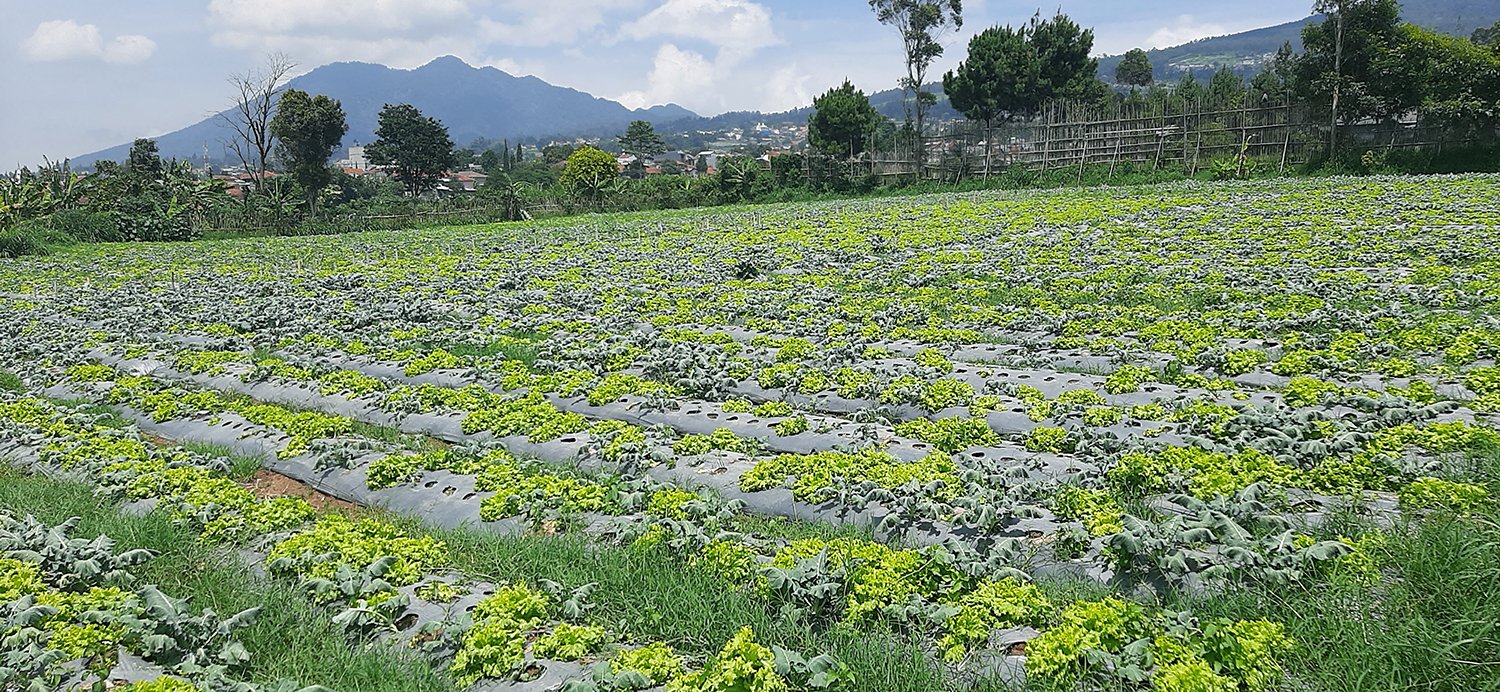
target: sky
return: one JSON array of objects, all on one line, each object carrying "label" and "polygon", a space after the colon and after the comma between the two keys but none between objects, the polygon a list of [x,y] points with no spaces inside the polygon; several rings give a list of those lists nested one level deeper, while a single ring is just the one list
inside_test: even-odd
[{"label": "sky", "polygon": [[[876,21],[865,0],[147,0],[0,0],[0,56],[7,65],[0,75],[0,170],[73,156],[186,127],[231,104],[228,76],[254,69],[274,50],[287,54],[302,73],[329,62],[355,60],[411,69],[444,55],[573,88],[638,107],[674,102],[706,116],[732,110],[778,111],[798,107],[847,78],[869,93],[894,87],[904,68],[896,32]],[[1059,9],[1096,33],[1095,53],[1116,55],[1134,47],[1162,47],[1294,20],[1310,15],[1311,0],[1049,0],[1044,4],[1006,0],[964,0],[964,26],[943,36],[946,51],[929,70],[933,80],[962,60],[969,37],[992,25],[1022,23],[1039,10],[1047,14]]]}]

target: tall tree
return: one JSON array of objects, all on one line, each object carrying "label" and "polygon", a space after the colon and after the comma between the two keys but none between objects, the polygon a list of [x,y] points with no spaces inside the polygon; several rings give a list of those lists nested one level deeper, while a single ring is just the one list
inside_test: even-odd
[{"label": "tall tree", "polygon": [[1147,53],[1143,49],[1135,48],[1126,53],[1116,67],[1114,75],[1116,83],[1124,86],[1141,87],[1150,86],[1154,81],[1154,70]]},{"label": "tall tree", "polygon": [[1305,95],[1328,102],[1330,118],[1329,151],[1337,149],[1339,125],[1366,117],[1391,115],[1380,92],[1382,85],[1394,86],[1374,69],[1378,58],[1385,49],[1397,41],[1400,8],[1396,0],[1316,0],[1314,11],[1328,15],[1323,23],[1306,25],[1302,33],[1305,52],[1300,64],[1299,85]]},{"label": "tall tree", "polygon": [[1297,57],[1289,40],[1278,51],[1273,59],[1252,79],[1251,90],[1259,94],[1265,103],[1286,103],[1290,94],[1295,88]]},{"label": "tall tree", "polygon": [[437,120],[425,116],[415,107],[409,104],[385,104],[378,115],[377,140],[367,147],[367,153],[373,164],[394,166],[397,177],[412,196],[433,188],[441,175],[455,165],[454,145],[445,126]]},{"label": "tall tree", "polygon": [[1244,105],[1245,89],[1243,80],[1239,75],[1229,68],[1222,67],[1210,78],[1207,90],[1207,98],[1211,108],[1223,110],[1228,110],[1238,108]]},{"label": "tall tree", "polygon": [[870,136],[876,131],[881,117],[862,90],[857,90],[847,78],[841,86],[832,89],[813,100],[814,112],[808,117],[809,139],[813,146],[830,155],[854,157],[865,150]]},{"label": "tall tree", "polygon": [[334,150],[339,146],[348,129],[344,112],[339,101],[323,95],[312,96],[302,90],[290,89],[281,94],[276,113],[270,124],[270,131],[279,142],[278,152],[288,171],[303,189],[307,197],[309,213],[315,211],[318,195],[329,183],[332,176],[327,163]]},{"label": "tall tree", "polygon": [[270,130],[270,122],[274,114],[277,94],[296,65],[284,54],[276,53],[267,57],[264,66],[243,73],[231,75],[229,80],[236,93],[235,102],[231,109],[218,115],[232,132],[228,146],[240,162],[243,169],[255,177],[255,191],[262,191],[274,147],[274,136]]},{"label": "tall tree", "polygon": [[943,77],[943,88],[953,106],[968,119],[982,124],[985,131],[985,177],[990,173],[990,157],[993,128],[1015,117],[1031,117],[1039,105],[1037,97],[1040,68],[1039,57],[1029,42],[1026,29],[996,26],[985,30],[971,38],[966,59]]},{"label": "tall tree", "polygon": [[1098,60],[1090,57],[1093,47],[1094,35],[1092,29],[1084,29],[1066,15],[1059,13],[1044,21],[1039,15],[1033,16],[1028,30],[1029,40],[1038,57],[1040,73],[1041,100],[1064,99],[1095,101],[1103,99],[1108,93],[1108,87],[1097,77]]},{"label": "tall tree", "polygon": [[635,159],[630,165],[628,172],[630,177],[639,178],[645,176],[645,159],[656,155],[666,150],[666,144],[648,120],[634,120],[628,126],[626,132],[616,139],[622,151],[634,155]]},{"label": "tall tree", "polygon": [[628,126],[626,132],[616,139],[622,150],[640,157],[648,157],[657,155],[666,150],[666,144],[649,121],[641,120],[634,120]]},{"label": "tall tree", "polygon": [[916,130],[915,143],[919,172],[924,152],[922,143],[923,125],[926,112],[936,101],[936,97],[925,89],[927,71],[934,60],[942,55],[941,37],[948,31],[962,27],[962,0],[868,0],[880,23],[895,28],[901,37],[907,73],[899,82],[904,93],[914,94],[908,117],[914,116]]},{"label": "tall tree", "polygon": [[1173,90],[1173,95],[1185,108],[1197,103],[1204,98],[1204,88],[1198,81],[1194,73],[1190,69],[1178,81]]},{"label": "tall tree", "polygon": [[126,163],[126,170],[130,176],[149,185],[162,177],[163,165],[156,142],[152,139],[146,138],[137,138],[133,143],[129,151]]}]

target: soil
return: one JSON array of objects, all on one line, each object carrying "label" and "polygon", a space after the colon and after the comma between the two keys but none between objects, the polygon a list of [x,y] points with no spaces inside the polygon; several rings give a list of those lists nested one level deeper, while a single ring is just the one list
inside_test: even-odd
[{"label": "soil", "polygon": [[287,496],[301,497],[306,500],[317,510],[334,510],[346,513],[354,513],[360,510],[358,505],[318,491],[298,481],[284,475],[265,469],[259,469],[241,485],[254,493],[258,498],[265,499]]}]

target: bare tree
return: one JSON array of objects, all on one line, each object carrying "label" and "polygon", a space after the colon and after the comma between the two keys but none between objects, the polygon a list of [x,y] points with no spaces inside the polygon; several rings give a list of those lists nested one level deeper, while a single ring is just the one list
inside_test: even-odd
[{"label": "bare tree", "polygon": [[230,110],[220,113],[218,117],[232,130],[233,136],[227,145],[239,160],[243,168],[254,176],[257,192],[263,188],[274,145],[274,139],[269,125],[274,115],[277,94],[285,85],[287,77],[296,65],[283,53],[275,53],[268,56],[263,67],[230,76],[229,81],[236,91],[236,101]]}]

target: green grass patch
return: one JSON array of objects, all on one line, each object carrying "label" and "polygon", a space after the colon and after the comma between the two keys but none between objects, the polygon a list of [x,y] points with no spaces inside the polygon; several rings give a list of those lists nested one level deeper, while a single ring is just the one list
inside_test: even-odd
[{"label": "green grass patch", "polygon": [[1200,617],[1265,618],[1281,622],[1300,645],[1288,666],[1300,689],[1333,690],[1500,690],[1500,598],[1500,524],[1494,515],[1465,518],[1433,518],[1395,530],[1376,557],[1386,578],[1375,588],[1340,582],[1250,589],[1198,600],[1183,599],[1178,605],[1190,606]]},{"label": "green grass patch", "polygon": [[756,595],[726,586],[717,576],[681,567],[679,560],[664,549],[644,550],[598,545],[581,536],[526,536],[504,537],[484,532],[462,530],[436,533],[449,545],[451,561],[465,573],[496,581],[549,579],[570,586],[598,583],[590,600],[597,605],[591,616],[611,630],[636,639],[660,639],[685,652],[700,656],[711,655],[743,626],[752,626],[759,642],[810,653],[830,653],[853,670],[856,682],[848,690],[867,692],[945,690],[943,675],[913,643],[884,631],[871,631],[842,625],[821,631],[777,616]]},{"label": "green grass patch", "polygon": [[229,475],[234,479],[240,481],[246,480],[263,467],[262,461],[256,458],[236,453],[228,446],[192,441],[176,443],[187,450],[209,457],[220,457],[230,461]]},{"label": "green grass patch", "polygon": [[417,692],[455,689],[452,683],[430,665],[405,652],[349,643],[341,627],[331,622],[329,612],[315,608],[292,586],[256,579],[239,561],[221,549],[198,542],[196,534],[163,516],[136,517],[123,515],[98,500],[88,485],[23,475],[12,468],[0,466],[0,508],[19,515],[30,514],[53,525],[74,516],[82,518],[74,536],[89,538],[105,533],[116,540],[118,550],[145,548],[158,552],[157,557],[132,570],[142,583],[154,583],[173,596],[190,598],[194,606],[229,615],[254,606],[262,609],[255,624],[239,634],[252,655],[250,672],[255,682],[270,683],[280,679],[292,679],[304,685],[319,684],[334,690]]}]

